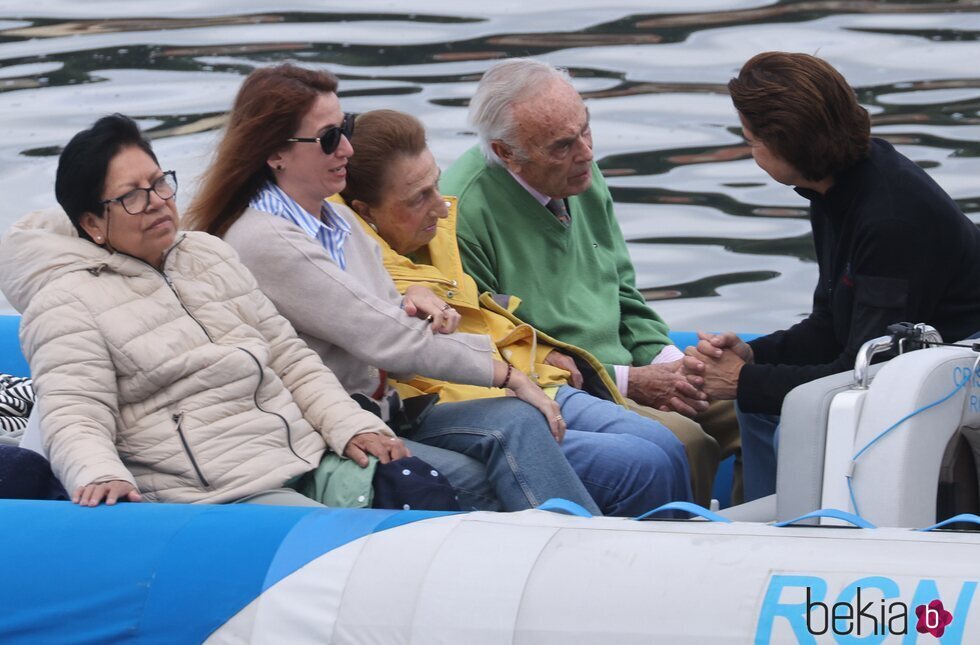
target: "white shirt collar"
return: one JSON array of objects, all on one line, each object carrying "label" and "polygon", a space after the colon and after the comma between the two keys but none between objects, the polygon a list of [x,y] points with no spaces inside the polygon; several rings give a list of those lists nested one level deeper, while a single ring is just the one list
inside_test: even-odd
[{"label": "white shirt collar", "polygon": [[542,193],[531,186],[520,176],[509,169],[506,169],[509,174],[524,188],[543,206],[547,204],[552,198]]}]

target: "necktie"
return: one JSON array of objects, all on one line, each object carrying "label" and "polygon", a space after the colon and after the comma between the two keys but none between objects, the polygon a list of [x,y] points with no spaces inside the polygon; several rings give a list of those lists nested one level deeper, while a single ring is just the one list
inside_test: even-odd
[{"label": "necktie", "polygon": [[558,199],[552,199],[546,204],[546,208],[553,213],[560,223],[566,227],[570,226],[570,216],[565,204],[564,200]]}]

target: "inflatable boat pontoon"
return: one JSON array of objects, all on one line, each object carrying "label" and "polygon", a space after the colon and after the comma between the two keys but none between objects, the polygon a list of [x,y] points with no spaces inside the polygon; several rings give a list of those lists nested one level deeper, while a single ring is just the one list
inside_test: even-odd
[{"label": "inflatable boat pontoon", "polygon": [[[379,644],[776,643],[979,643],[980,517],[966,512],[937,524],[937,505],[975,504],[978,484],[972,455],[980,425],[978,354],[971,345],[928,347],[871,367],[871,358],[878,352],[936,340],[921,326],[915,333],[873,340],[862,351],[855,374],[835,375],[793,390],[783,407],[776,496],[716,513],[690,505],[667,505],[691,511],[691,520],[657,520],[657,510],[636,519],[592,517],[575,505],[555,499],[537,510],[506,514],[149,504],[83,508],[60,502],[0,501],[4,546],[0,643],[375,643]],[[4,331],[6,369],[10,369],[16,337]]]}]

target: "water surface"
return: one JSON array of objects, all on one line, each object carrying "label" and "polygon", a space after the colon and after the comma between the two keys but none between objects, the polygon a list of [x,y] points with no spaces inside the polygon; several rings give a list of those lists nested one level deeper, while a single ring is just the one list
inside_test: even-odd
[{"label": "water surface", "polygon": [[617,213],[636,265],[638,285],[674,329],[733,329],[762,332],[790,325],[807,313],[816,273],[804,201],[788,188],[772,182],[750,159],[724,86],[746,59],[761,51],[776,49],[814,53],[829,60],[847,77],[872,115],[875,135],[888,139],[930,173],[976,222],[980,217],[980,2],[866,2],[630,1],[597,3],[593,0],[461,2],[366,0],[344,4],[309,0],[213,2],[47,1],[0,0],[0,231],[28,210],[54,205],[53,179],[59,147],[102,114],[120,111],[135,117],[152,136],[159,159],[181,177],[180,203],[188,204],[242,77],[255,67],[287,60],[328,68],[340,77],[343,108],[349,112],[389,107],[411,112],[425,121],[436,158],[445,167],[476,141],[466,122],[466,104],[482,72],[497,59],[529,55],[569,68],[591,111],[597,158],[617,201]]}]

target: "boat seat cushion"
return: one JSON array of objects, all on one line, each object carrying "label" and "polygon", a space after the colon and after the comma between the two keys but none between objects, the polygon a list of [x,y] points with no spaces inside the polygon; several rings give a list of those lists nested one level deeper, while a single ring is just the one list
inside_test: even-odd
[{"label": "boat seat cushion", "polygon": [[[853,383],[853,371],[847,371],[815,380],[796,387],[786,397],[782,406],[777,462],[777,481],[776,520],[786,521],[821,508],[824,464],[824,457],[829,409],[833,398],[838,394],[849,389]],[[880,365],[871,366],[872,376],[880,369]]]}]

